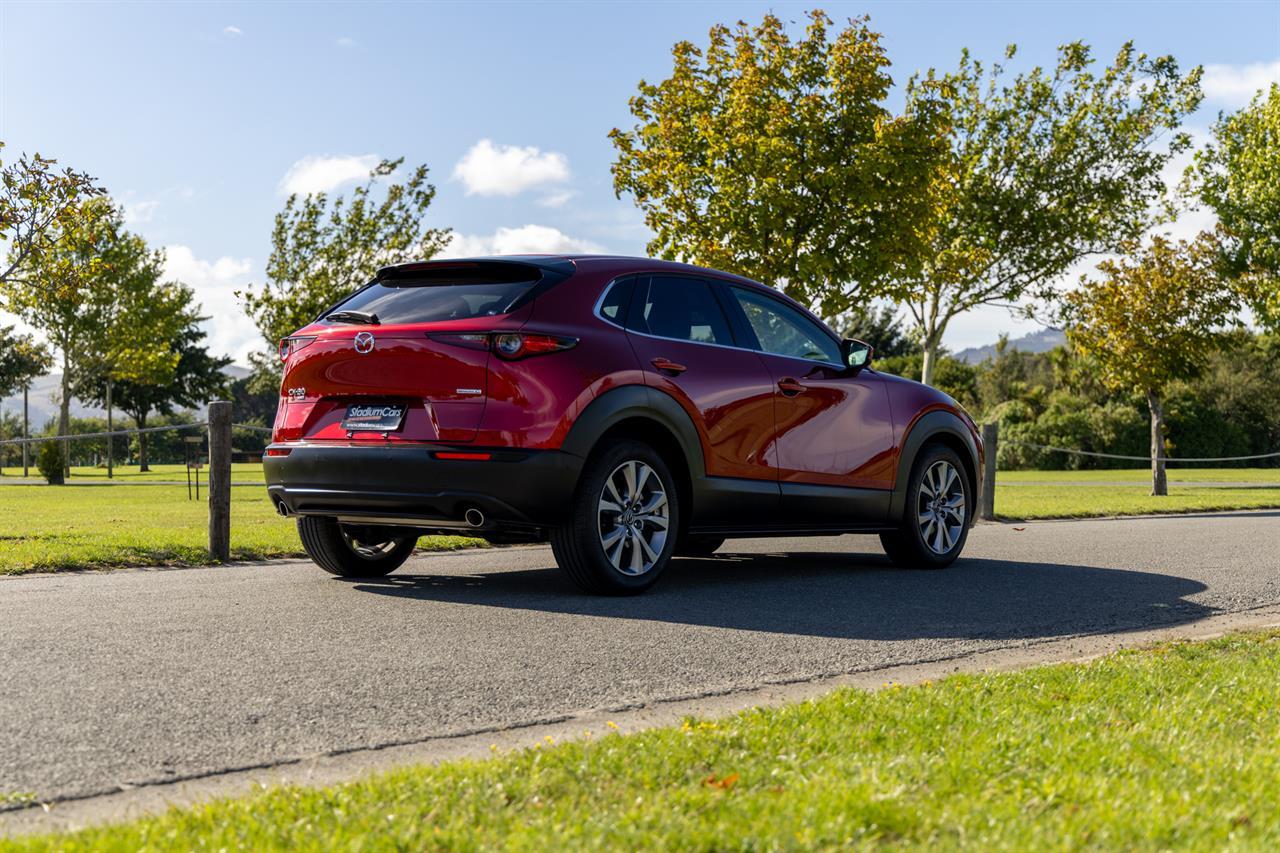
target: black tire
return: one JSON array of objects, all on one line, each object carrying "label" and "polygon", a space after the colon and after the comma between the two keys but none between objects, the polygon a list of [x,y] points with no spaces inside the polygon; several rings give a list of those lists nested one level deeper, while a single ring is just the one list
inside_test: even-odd
[{"label": "black tire", "polygon": [[715,553],[725,542],[725,537],[703,536],[685,536],[678,540],[674,553],[678,557],[708,557]]},{"label": "black tire", "polygon": [[393,537],[389,532],[379,533],[376,527],[356,527],[344,525],[329,517],[304,516],[297,519],[297,528],[305,551],[318,566],[333,575],[352,578],[385,576],[403,564],[414,550],[418,536],[396,531]]},{"label": "black tire", "polygon": [[[973,489],[959,455],[944,445],[929,444],[922,448],[912,467],[903,513],[898,530],[880,535],[882,545],[890,560],[899,567],[917,569],[941,569],[950,565],[958,558],[966,542],[973,508]],[[937,504],[936,481],[926,484],[925,477],[943,476],[946,469],[937,466],[944,462],[956,476],[942,489],[941,502]],[[957,491],[961,498],[962,515],[957,525],[955,512],[944,507],[952,506]],[[932,514],[933,524],[922,520]]]},{"label": "black tire", "polygon": [[[557,564],[571,581],[585,592],[610,595],[630,595],[645,591],[656,582],[669,563],[675,547],[680,520],[679,498],[674,477],[660,455],[648,445],[634,440],[623,440],[597,450],[585,465],[569,509],[568,523],[551,531],[551,545]],[[650,469],[650,476],[656,476],[665,497],[666,527],[658,549],[653,549],[648,537],[645,543],[655,554],[652,565],[638,574],[627,574],[631,567],[621,568],[615,565],[607,554],[602,540],[612,534],[603,530],[601,499],[606,489],[606,482],[629,463],[641,463]],[[630,556],[640,547],[627,533],[615,554]],[[657,540],[656,532],[661,529],[656,523],[642,522],[641,536],[646,523],[653,539]],[[626,525],[616,524],[610,531],[625,529]],[[648,560],[642,551],[641,560]]]}]

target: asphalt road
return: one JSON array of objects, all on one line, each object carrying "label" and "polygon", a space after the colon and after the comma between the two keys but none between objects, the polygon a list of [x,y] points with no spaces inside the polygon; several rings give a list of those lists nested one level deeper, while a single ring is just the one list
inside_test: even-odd
[{"label": "asphalt road", "polygon": [[42,800],[74,798],[323,754],[556,719],[569,715],[948,658],[1045,640],[1182,624],[1213,614],[1246,611],[1280,602],[1280,512],[978,526],[963,559],[945,572],[896,571],[886,563],[873,537],[737,541],[711,560],[677,560],[656,590],[640,598],[604,599],[580,596],[557,574],[548,548],[532,547],[419,556],[385,580],[348,582],[303,563],[0,578],[0,793],[33,792]]}]

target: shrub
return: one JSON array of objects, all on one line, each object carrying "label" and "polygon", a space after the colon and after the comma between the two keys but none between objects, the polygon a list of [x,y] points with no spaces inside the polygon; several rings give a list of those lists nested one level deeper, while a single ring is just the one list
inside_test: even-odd
[{"label": "shrub", "polygon": [[36,461],[38,469],[50,485],[64,485],[64,471],[62,453],[57,441],[46,441],[40,445]]}]

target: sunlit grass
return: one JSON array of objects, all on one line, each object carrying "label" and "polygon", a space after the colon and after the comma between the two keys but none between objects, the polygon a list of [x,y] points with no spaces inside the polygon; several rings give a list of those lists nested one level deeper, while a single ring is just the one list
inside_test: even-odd
[{"label": "sunlit grass", "polygon": [[[186,486],[140,485],[88,486],[0,486],[0,574],[50,570],[161,565],[204,565],[210,562],[207,550],[208,513],[206,491],[199,501],[189,500]],[[232,488],[231,546],[233,560],[244,560],[303,555],[293,520],[279,517],[269,503],[265,488],[240,486]],[[450,549],[479,544],[478,540],[449,536],[420,538],[420,549]]]},{"label": "sunlit grass", "polygon": [[17,850],[355,850],[592,849],[769,850],[883,848],[998,850],[1121,849],[1276,849],[1280,842],[1276,781],[1280,775],[1280,703],[1275,702],[1280,642],[1275,633],[1164,645],[1148,651],[1120,653],[1091,663],[1050,666],[1014,673],[955,676],[934,684],[867,692],[846,688],[816,701],[631,735],[599,731],[581,740],[475,761],[405,769],[325,789],[282,788],[111,827],[13,842]]}]

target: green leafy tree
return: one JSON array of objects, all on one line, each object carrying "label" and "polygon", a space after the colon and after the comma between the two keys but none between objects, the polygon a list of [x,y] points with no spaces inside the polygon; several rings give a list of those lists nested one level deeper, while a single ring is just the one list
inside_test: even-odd
[{"label": "green leafy tree", "polygon": [[152,320],[163,314],[157,291],[147,285],[158,279],[163,262],[162,254],[149,252],[144,241],[124,230],[122,213],[105,198],[94,198],[81,204],[75,215],[59,221],[58,233],[35,248],[27,260],[29,278],[0,283],[8,308],[40,331],[59,354],[62,373],[60,396],[59,435],[66,435],[74,378],[87,370],[109,370],[118,378],[162,382],[176,360]]},{"label": "green leafy tree", "polygon": [[1250,301],[1259,320],[1274,329],[1280,329],[1280,84],[1273,83],[1266,92],[1259,92],[1248,107],[1230,116],[1221,117],[1213,129],[1213,141],[1200,151],[1187,176],[1189,187],[1216,211],[1221,225],[1223,255],[1228,269]]},{"label": "green leafy tree", "polygon": [[[165,347],[174,357],[174,363],[163,382],[124,378],[117,379],[112,386],[112,402],[132,418],[138,429],[147,428],[151,414],[171,415],[179,408],[198,408],[226,390],[228,382],[224,369],[232,360],[210,355],[204,341],[206,335],[199,324],[209,318],[201,316],[190,289],[183,285],[170,285],[183,295],[180,302],[183,307],[177,315],[178,323],[170,322],[165,328],[167,336],[163,341]],[[76,386],[78,397],[99,406],[105,405],[105,383],[100,375],[89,374]],[[148,449],[149,441],[148,434],[140,432],[137,437],[140,471],[149,471]]]},{"label": "green leafy tree", "polygon": [[[30,156],[24,155],[6,167],[0,161],[0,241],[8,243],[4,261],[0,265],[0,283],[33,283],[31,261],[35,255],[48,256],[76,216],[82,202],[103,192],[87,174],[68,168],[56,170],[57,161],[37,154]],[[0,141],[0,154],[5,144]]]},{"label": "green leafy tree", "polygon": [[1125,44],[1111,65],[1098,70],[1088,47],[1079,42],[1062,46],[1054,69],[1035,68],[1008,80],[1003,64],[986,67],[964,51],[957,70],[943,75],[932,69],[907,84],[907,104],[933,105],[940,96],[945,100],[950,149],[934,193],[936,221],[921,232],[930,236],[919,266],[908,270],[901,283],[924,353],[921,380],[931,382],[939,348],[950,320],[981,305],[1011,305],[1027,295],[1041,296],[1068,268],[1086,256],[1116,251],[1151,227],[1154,212],[1167,202],[1161,171],[1170,159],[1191,144],[1186,134],[1174,132],[1165,145],[1156,144],[1200,104],[1200,68],[1183,75],[1172,57],[1150,58]]},{"label": "green leafy tree", "polygon": [[887,305],[862,304],[853,306],[847,311],[827,319],[828,324],[843,337],[862,341],[873,346],[876,359],[891,358],[907,355],[916,349],[915,345],[902,328],[902,318],[895,307]]},{"label": "green leafy tree", "polygon": [[[272,354],[279,340],[313,321],[319,313],[369,281],[379,265],[409,260],[426,260],[437,254],[450,241],[450,229],[428,227],[424,221],[437,190],[428,181],[428,167],[421,164],[402,181],[393,180],[404,158],[382,162],[371,171],[368,181],[347,196],[331,197],[324,193],[290,196],[275,220],[265,285],[239,293],[247,312],[260,330]],[[254,366],[273,375],[279,370],[273,355],[258,354]],[[379,199],[375,191],[385,187]]]},{"label": "green leafy tree", "polygon": [[29,335],[15,334],[12,326],[0,327],[0,399],[29,386],[32,381],[47,372],[52,365],[52,359],[47,347]]},{"label": "green leafy tree", "polygon": [[896,117],[884,106],[892,84],[886,52],[866,18],[855,19],[832,37],[830,17],[814,10],[802,39],[790,39],[782,20],[769,13],[759,25],[713,26],[705,49],[683,40],[674,46],[672,75],[657,85],[642,81],[629,103],[636,125],[609,133],[618,154],[612,168],[616,194],[631,193],[655,236],[648,246],[650,254],[721,268],[768,283],[831,317],[890,290],[897,279],[917,275],[928,246],[925,231],[932,214],[935,162],[943,149],[940,111],[920,87],[906,114]]},{"label": "green leafy tree", "polygon": [[[53,363],[47,347],[36,341],[32,336],[15,334],[12,326],[0,327],[0,398],[30,387],[31,382],[48,371]],[[0,435],[6,435],[7,431],[0,427]],[[21,430],[20,426],[16,433],[20,434]]]},{"label": "green leafy tree", "polygon": [[1144,394],[1150,411],[1152,476],[1152,495],[1166,495],[1164,397],[1167,388],[1174,380],[1195,378],[1206,368],[1207,356],[1228,341],[1225,328],[1238,323],[1239,296],[1219,275],[1216,242],[1206,234],[1192,243],[1174,243],[1158,235],[1132,260],[1105,261],[1098,266],[1102,279],[1081,281],[1081,287],[1064,295],[1062,307],[1069,342],[1093,359],[1105,384],[1114,390]]}]

